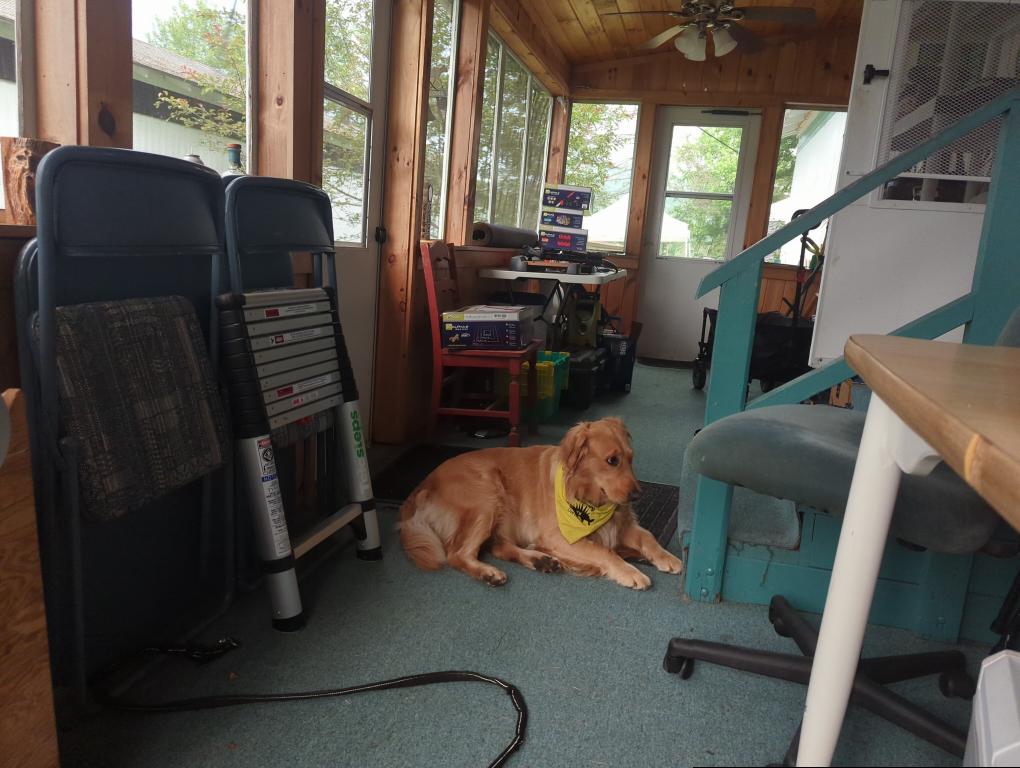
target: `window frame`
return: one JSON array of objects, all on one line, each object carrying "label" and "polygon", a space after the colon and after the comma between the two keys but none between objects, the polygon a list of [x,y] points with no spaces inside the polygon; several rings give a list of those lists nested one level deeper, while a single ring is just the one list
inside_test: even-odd
[{"label": "window frame", "polygon": [[[564,184],[569,184],[568,173],[568,168],[570,157],[570,137],[573,120],[573,107],[580,104],[585,104],[635,107],[634,128],[630,166],[630,178],[627,196],[629,201],[633,198],[635,173],[637,162],[638,139],[642,117],[641,102],[630,100],[588,99],[573,99],[571,106],[571,113],[568,121],[566,138],[564,147],[565,153],[563,166]],[[623,235],[623,246],[622,251],[626,252],[626,246],[631,223],[631,217],[628,213]],[[586,215],[595,215],[589,211]]]},{"label": "window frame", "polygon": [[[334,245],[342,247],[363,248],[368,246],[368,223],[370,199],[370,177],[373,147],[372,140],[374,126],[375,110],[371,103],[331,83],[326,77],[325,53],[323,57],[323,100],[345,108],[364,117],[366,122],[362,174],[362,193],[361,236],[359,241],[345,240],[338,240],[334,231]],[[368,95],[370,100],[375,100],[376,96],[375,58],[376,54],[376,17],[375,6],[379,0],[373,0],[372,27],[370,37],[372,44],[369,60],[368,79]],[[320,164],[324,170],[325,158],[325,132],[323,129]],[[323,110],[323,122],[325,119],[325,110]]]},{"label": "window frame", "polygon": [[[335,86],[324,80],[323,99],[348,109],[353,112],[362,115],[366,121],[362,174],[362,193],[361,236],[359,241],[337,240],[334,232],[334,245],[357,247],[365,247],[367,243],[367,235],[370,173],[372,148],[372,138],[374,111],[371,104]],[[325,135],[322,149],[323,159],[325,156]]]},{"label": "window frame", "polygon": [[[524,211],[524,199],[527,176],[526,172],[527,162],[531,141],[529,126],[532,118],[532,94],[535,86],[549,98],[549,105],[545,119],[546,126],[542,170],[540,176],[544,183],[548,169],[548,158],[551,134],[552,111],[555,99],[533,72],[517,57],[509,47],[491,28],[488,32],[491,38],[490,42],[495,41],[498,46],[494,113],[492,134],[489,138],[490,154],[490,162],[488,182],[488,197],[485,211],[487,220],[491,223],[496,204],[500,130],[502,126],[503,82],[505,58],[508,54],[527,75],[527,92],[524,127],[524,133],[520,157],[518,189],[515,210],[515,221],[512,226],[527,227],[526,223],[521,221]],[[534,223],[536,230],[541,219],[541,204],[538,217]]]},{"label": "window frame", "polygon": [[[451,159],[450,142],[452,133],[454,104],[456,89],[456,76],[460,45],[460,35],[462,0],[451,0],[452,6],[451,10],[452,20],[450,60],[448,64],[447,105],[445,120],[441,179],[438,199],[439,205],[436,239],[441,240],[445,238],[446,218]],[[433,10],[432,25],[434,29],[435,10]],[[429,78],[431,78],[431,55],[430,62]],[[431,235],[431,222],[429,229]]]}]

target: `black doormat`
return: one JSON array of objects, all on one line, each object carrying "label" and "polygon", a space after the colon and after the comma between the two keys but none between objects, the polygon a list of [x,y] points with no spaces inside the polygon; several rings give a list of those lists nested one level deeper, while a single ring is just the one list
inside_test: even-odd
[{"label": "black doormat", "polygon": [[[418,445],[411,449],[373,480],[373,489],[378,502],[400,505],[410,494],[434,469],[447,460],[475,449],[446,445]],[[641,481],[642,493],[640,500],[634,505],[640,524],[654,535],[661,545],[666,546],[676,532],[679,492],[677,486]]]}]

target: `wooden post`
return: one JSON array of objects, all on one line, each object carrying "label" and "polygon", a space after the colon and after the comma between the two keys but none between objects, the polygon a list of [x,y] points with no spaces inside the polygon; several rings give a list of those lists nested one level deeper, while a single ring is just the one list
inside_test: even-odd
[{"label": "wooden post", "polygon": [[257,23],[258,38],[257,61],[258,81],[255,86],[257,136],[257,167],[260,174],[295,179],[321,186],[322,170],[322,143],[325,23],[325,0],[274,0],[260,4]]},{"label": "wooden post", "polygon": [[37,168],[42,156],[58,145],[52,142],[20,137],[0,137],[0,160],[3,176],[6,223],[20,225],[35,225],[35,177]]},{"label": "wooden post", "polygon": [[482,106],[488,33],[489,0],[462,0],[455,90],[449,151],[450,163],[445,230],[445,239],[459,245],[467,243],[474,214],[478,151],[481,126]]},{"label": "wooden post", "polygon": [[[131,0],[34,0],[35,24],[34,44],[35,96],[25,102],[35,102],[35,136],[61,144],[78,144],[130,148],[132,144],[132,65]],[[26,126],[34,122],[27,118]]]},{"label": "wooden post", "polygon": [[562,184],[564,179],[570,121],[571,103],[567,98],[553,98],[553,111],[549,142],[549,153],[547,161],[546,182],[550,184]]},{"label": "wooden post", "polygon": [[395,0],[392,20],[390,85],[388,103],[388,131],[383,219],[387,226],[388,237],[382,248],[379,283],[378,316],[372,424],[374,441],[385,443],[401,443],[425,424],[427,415],[428,375],[429,354],[423,280],[417,268],[422,204],[426,116],[433,0]]},{"label": "wooden post", "polygon": [[766,236],[768,232],[768,225],[780,145],[785,109],[784,104],[776,104],[763,108],[757,153],[754,169],[744,241],[745,248]]}]

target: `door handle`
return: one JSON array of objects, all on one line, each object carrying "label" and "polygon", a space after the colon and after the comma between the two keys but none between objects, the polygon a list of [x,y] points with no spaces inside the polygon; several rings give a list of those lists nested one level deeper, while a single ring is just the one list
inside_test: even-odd
[{"label": "door handle", "polygon": [[891,74],[889,69],[877,69],[871,63],[864,66],[863,77],[863,83],[866,85],[870,84],[875,77],[887,77]]}]

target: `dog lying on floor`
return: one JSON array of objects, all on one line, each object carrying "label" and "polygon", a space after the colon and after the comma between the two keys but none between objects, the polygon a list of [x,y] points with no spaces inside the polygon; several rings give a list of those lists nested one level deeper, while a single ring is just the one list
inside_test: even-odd
[{"label": "dog lying on floor", "polygon": [[648,561],[662,572],[681,573],[682,561],[664,549],[649,532],[638,525],[629,504],[639,497],[640,488],[632,469],[633,451],[629,434],[620,418],[609,418],[594,422],[583,422],[572,428],[558,446],[484,449],[450,459],[433,471],[400,507],[400,539],[410,559],[423,570],[439,570],[446,564],[494,587],[506,584],[506,573],[478,559],[484,547],[497,558],[544,572],[567,570],[583,575],[604,576],[623,586],[644,591],[652,585],[648,576],[622,558],[633,557]]}]

